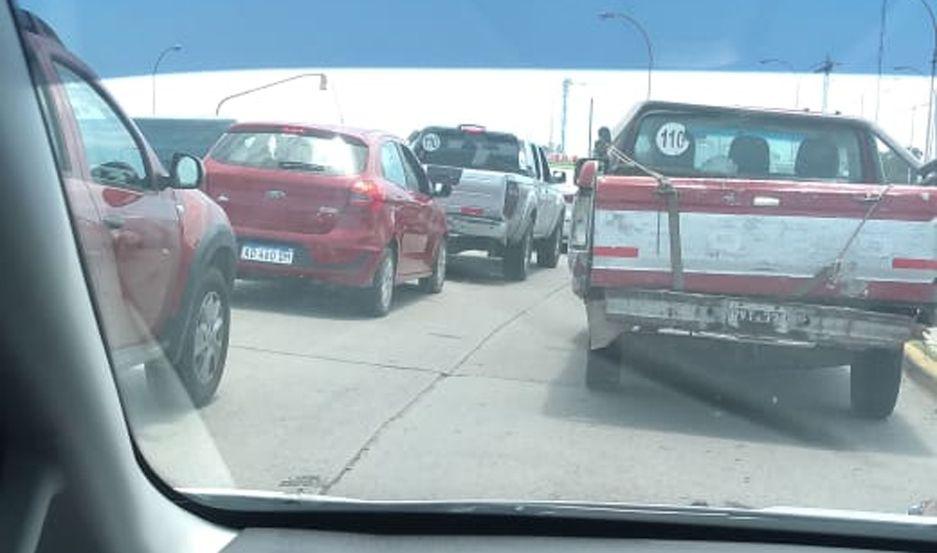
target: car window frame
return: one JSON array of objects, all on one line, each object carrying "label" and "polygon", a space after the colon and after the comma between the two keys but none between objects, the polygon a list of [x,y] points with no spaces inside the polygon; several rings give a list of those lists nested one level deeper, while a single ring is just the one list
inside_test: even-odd
[{"label": "car window frame", "polygon": [[[68,57],[56,53],[49,56],[50,83],[61,88],[61,94],[58,100],[62,105],[58,106],[57,112],[60,116],[68,118],[73,131],[74,146],[66,145],[72,155],[82,164],[82,177],[95,184],[137,192],[158,192],[160,188],[157,182],[156,168],[152,162],[147,144],[126,115],[100,85],[95,75]],[[92,89],[117,118],[120,123],[129,134],[141,156],[145,174],[140,180],[142,186],[134,186],[117,183],[100,183],[92,177],[84,140],[71,101],[64,88],[64,83],[56,68],[57,63],[73,73]]]},{"label": "car window frame", "polygon": [[[406,184],[406,173],[400,153],[396,145],[395,141],[391,140],[382,141],[378,150],[378,159],[380,167],[380,173],[383,179],[397,187],[403,190],[410,190]],[[400,183],[390,178],[385,167],[383,152],[385,147],[389,147],[395,154],[400,165],[400,168],[405,182]]]},{"label": "car window frame", "polygon": [[411,191],[417,193],[426,194],[430,193],[430,185],[428,177],[423,169],[422,165],[416,156],[408,146],[401,142],[397,142],[398,152],[402,160],[406,176],[408,169],[412,172],[416,182],[417,188]]}]

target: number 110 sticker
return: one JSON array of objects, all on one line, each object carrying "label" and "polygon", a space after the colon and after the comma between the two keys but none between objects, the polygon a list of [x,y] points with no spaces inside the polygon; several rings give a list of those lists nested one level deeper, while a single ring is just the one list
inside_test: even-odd
[{"label": "number 110 sticker", "polygon": [[656,148],[663,154],[667,156],[678,156],[687,151],[689,144],[685,126],[681,123],[675,122],[668,122],[661,126],[656,135]]}]

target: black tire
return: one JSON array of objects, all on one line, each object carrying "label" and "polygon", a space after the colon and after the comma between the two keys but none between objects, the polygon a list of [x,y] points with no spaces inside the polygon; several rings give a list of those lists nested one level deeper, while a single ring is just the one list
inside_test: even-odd
[{"label": "black tire", "polygon": [[551,234],[547,237],[539,244],[537,252],[537,265],[543,268],[556,268],[558,264],[561,252],[562,240],[562,236],[563,214],[561,213],[557,223]]},{"label": "black tire", "polygon": [[187,320],[182,332],[178,359],[170,365],[164,360],[146,364],[147,384],[155,394],[164,398],[177,395],[176,376],[193,404],[197,407],[205,406],[214,396],[219,386],[225,367],[230,331],[230,291],[228,283],[217,268],[209,268],[197,286],[187,309]]},{"label": "black tire", "polygon": [[527,226],[521,240],[506,247],[502,261],[502,271],[505,278],[516,281],[521,281],[526,280],[529,272],[530,260],[532,249],[532,235],[533,225],[532,223]]},{"label": "black tire", "polygon": [[429,277],[419,278],[419,287],[423,292],[431,294],[436,294],[442,291],[445,279],[447,260],[447,250],[445,238],[442,238],[438,247],[433,263],[433,272]]},{"label": "black tire", "polygon": [[371,285],[362,291],[362,307],[367,314],[376,317],[382,317],[387,315],[391,308],[395,289],[396,267],[396,259],[393,252],[390,248],[385,248],[382,253],[373,277]]},{"label": "black tire", "polygon": [[852,363],[850,373],[850,388],[851,406],[854,413],[864,418],[883,419],[889,416],[895,408],[900,387],[903,353],[902,349],[874,349],[858,353]]},{"label": "black tire", "polygon": [[602,392],[613,391],[619,387],[621,380],[621,354],[617,343],[601,348],[587,351],[586,374],[586,385],[589,390]]}]

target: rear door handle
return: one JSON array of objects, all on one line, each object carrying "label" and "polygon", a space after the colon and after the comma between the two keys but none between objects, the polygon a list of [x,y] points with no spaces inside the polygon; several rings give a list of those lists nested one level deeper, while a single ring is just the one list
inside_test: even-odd
[{"label": "rear door handle", "polygon": [[120,215],[108,214],[103,217],[103,221],[106,226],[110,229],[115,230],[120,229],[124,226],[125,222],[124,218]]}]

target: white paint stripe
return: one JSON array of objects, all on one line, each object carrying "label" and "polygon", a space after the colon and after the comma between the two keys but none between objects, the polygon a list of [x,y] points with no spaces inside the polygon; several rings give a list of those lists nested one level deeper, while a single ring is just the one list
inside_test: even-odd
[{"label": "white paint stripe", "polygon": [[[836,257],[860,221],[854,218],[835,219],[818,217],[738,215],[690,212],[681,214],[681,232],[685,270],[698,273],[754,276],[808,278]],[[883,220],[871,220],[866,223],[845,259],[845,276],[866,281],[932,283],[937,271],[925,270],[892,269],[893,258],[937,259],[937,227],[934,222]],[[598,247],[632,246],[640,249],[638,258],[595,257],[594,268],[668,271],[670,267],[668,227],[665,214],[645,211],[618,211],[596,210],[594,243]]]}]

